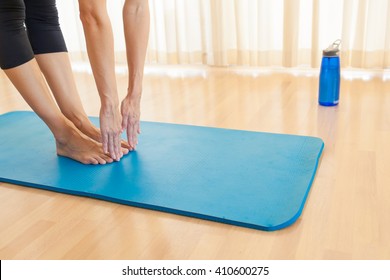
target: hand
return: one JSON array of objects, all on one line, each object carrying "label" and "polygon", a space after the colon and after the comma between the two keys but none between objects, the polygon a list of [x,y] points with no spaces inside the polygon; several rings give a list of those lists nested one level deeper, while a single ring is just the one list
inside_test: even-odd
[{"label": "hand", "polygon": [[102,138],[103,149],[105,153],[109,154],[111,158],[117,161],[123,156],[121,148],[121,116],[117,108],[106,108],[102,106],[100,112],[100,127]]},{"label": "hand", "polygon": [[138,143],[138,134],[140,134],[140,105],[141,95],[136,96],[128,96],[123,100],[121,104],[122,122],[122,130],[126,130],[128,142],[133,151]]}]

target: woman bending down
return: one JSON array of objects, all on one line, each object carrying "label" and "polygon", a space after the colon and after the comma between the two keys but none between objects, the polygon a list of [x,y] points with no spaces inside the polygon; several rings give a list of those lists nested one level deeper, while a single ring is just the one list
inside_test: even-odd
[{"label": "woman bending down", "polygon": [[[0,0],[0,66],[24,99],[41,119],[45,122],[55,137],[58,155],[68,157],[85,164],[107,164],[119,159],[129,151],[126,144],[122,140],[122,146],[114,155],[110,156],[103,151],[100,131],[89,120],[84,110],[75,85],[65,42],[59,25],[57,8],[55,0]],[[50,89],[54,96],[58,106],[52,97]]]}]

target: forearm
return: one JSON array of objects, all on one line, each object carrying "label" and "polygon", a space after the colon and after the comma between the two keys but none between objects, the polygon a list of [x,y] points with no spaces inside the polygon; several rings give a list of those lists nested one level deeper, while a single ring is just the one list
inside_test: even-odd
[{"label": "forearm", "polygon": [[147,46],[148,42],[150,21],[149,8],[147,0],[126,0],[123,10],[123,16],[126,45],[126,50],[129,76],[128,87],[128,97],[135,95],[139,98],[142,91],[142,84],[145,60]]},{"label": "forearm", "polygon": [[114,39],[111,24],[106,11],[97,5],[92,9],[83,9],[80,5],[80,15],[83,25],[87,48],[88,55],[103,108],[112,108],[118,108],[119,103],[115,75]]}]

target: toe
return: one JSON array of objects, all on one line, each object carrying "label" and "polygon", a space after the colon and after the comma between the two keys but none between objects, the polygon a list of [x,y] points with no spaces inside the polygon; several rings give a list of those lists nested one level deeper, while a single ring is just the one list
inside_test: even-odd
[{"label": "toe", "polygon": [[106,155],[102,155],[102,157],[106,162],[107,163],[112,163],[113,161],[114,160],[110,157]]},{"label": "toe", "polygon": [[122,148],[122,153],[125,155],[129,153],[129,149],[125,148]]}]

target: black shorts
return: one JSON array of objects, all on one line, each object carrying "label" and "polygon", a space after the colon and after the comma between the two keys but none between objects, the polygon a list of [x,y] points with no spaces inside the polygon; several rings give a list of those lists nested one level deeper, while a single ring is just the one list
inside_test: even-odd
[{"label": "black shorts", "polygon": [[0,0],[0,68],[7,69],[13,68],[25,63],[34,58],[34,54],[40,54],[58,52],[66,52],[67,50],[63,35],[59,25],[58,12],[56,6],[56,0]]}]

